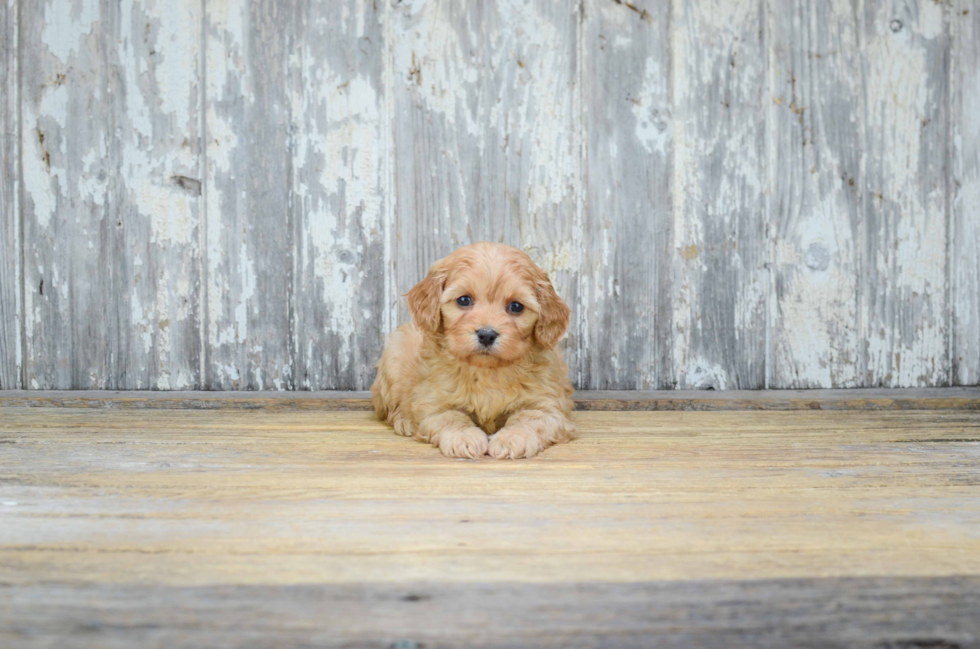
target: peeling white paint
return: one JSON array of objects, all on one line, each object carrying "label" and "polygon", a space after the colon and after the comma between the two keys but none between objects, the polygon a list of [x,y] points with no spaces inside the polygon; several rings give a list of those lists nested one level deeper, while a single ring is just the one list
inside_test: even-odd
[{"label": "peeling white paint", "polygon": [[[927,2],[919,4],[917,20],[895,32],[890,26],[895,18],[884,4],[873,18],[877,33],[867,41],[866,93],[870,161],[869,190],[873,195],[877,217],[871,223],[878,251],[874,259],[867,260],[888,283],[877,288],[895,309],[881,309],[882,298],[864,301],[869,372],[886,385],[937,385],[948,377],[946,315],[945,206],[941,180],[935,189],[929,188],[930,177],[940,179],[945,161],[922,160],[924,128],[939,115],[940,105],[947,101],[939,83],[924,83],[934,62],[941,57],[942,6]],[[874,335],[884,328],[886,336]]]},{"label": "peeling white paint", "polygon": [[72,55],[78,51],[79,45],[76,36],[92,33],[94,25],[100,17],[99,6],[99,0],[73,0],[70,9],[49,5],[44,13],[44,17],[41,41],[56,58],[63,64],[67,65]]},{"label": "peeling white paint", "polygon": [[[681,4],[673,13],[671,46],[673,106],[665,121],[673,125],[674,221],[673,364],[679,387],[702,387],[708,375],[716,388],[761,387],[765,378],[768,245],[764,242],[766,169],[762,140],[766,122],[759,110],[765,81],[764,65],[745,65],[745,61],[762,60],[765,50],[758,24],[758,3],[753,0]],[[703,56],[705,43],[725,43],[726,65],[719,65],[718,56]],[[637,138],[654,151],[654,132],[638,122]],[[647,61],[644,85],[664,75],[654,62]]]},{"label": "peeling white paint", "polygon": [[613,43],[613,47],[616,49],[625,49],[629,47],[633,42],[632,38],[618,34],[614,36]]},{"label": "peeling white paint", "polygon": [[62,129],[66,128],[68,121],[68,88],[63,85],[44,88],[38,105],[27,101],[23,107],[25,128],[21,135],[24,147],[23,164],[24,189],[33,203],[38,226],[47,228],[57,209],[57,198],[68,190],[67,170],[58,162],[64,155]]},{"label": "peeling white paint", "polygon": [[458,122],[467,136],[480,138],[480,116],[467,109],[476,103],[477,98],[471,94],[482,72],[477,54],[478,37],[473,35],[471,44],[460,43],[458,32],[452,28],[452,7],[449,3],[415,0],[406,4],[412,18],[413,27],[408,38],[397,38],[393,50],[397,78],[404,84],[418,88],[417,95],[429,111],[439,114],[452,126]]},{"label": "peeling white paint", "polygon": [[956,385],[971,385],[980,383],[980,147],[980,12],[972,12],[967,20],[961,15],[960,20],[952,21],[952,94],[952,166],[953,184],[951,229],[949,233],[951,273],[950,354],[953,361],[951,378]]},{"label": "peeling white paint", "polygon": [[683,384],[690,389],[705,389],[712,388],[716,390],[724,390],[729,388],[728,381],[728,370],[719,364],[710,362],[703,358],[693,357],[687,361],[687,368]]},{"label": "peeling white paint", "polygon": [[637,93],[629,99],[633,104],[632,110],[636,121],[635,136],[648,152],[668,153],[668,145],[672,140],[672,121],[667,97],[663,96],[665,72],[661,69],[660,64],[654,57],[647,57],[643,84]]},{"label": "peeling white paint", "polygon": [[[938,384],[951,375],[949,356],[960,354],[959,381],[977,377],[980,228],[972,217],[980,200],[977,164],[980,83],[968,24],[940,3],[869,5],[857,20],[850,3],[834,1],[759,27],[759,2],[718,0],[675,5],[669,29],[648,23],[624,5],[590,3],[583,24],[568,31],[553,3],[501,0],[468,15],[447,2],[339,3],[333,15],[312,15],[290,52],[248,52],[254,29],[293,28],[285,4],[274,15],[239,0],[195,3],[123,0],[112,16],[100,17],[98,0],[21,6],[44,16],[30,41],[38,89],[22,101],[23,206],[38,236],[26,241],[30,283],[46,282],[23,293],[28,356],[16,362],[42,368],[47,350],[41,332],[69,332],[68,305],[88,307],[90,256],[124,248],[132,267],[115,263],[131,356],[109,364],[130,369],[134,386],[176,390],[196,385],[196,370],[184,365],[200,317],[211,379],[235,387],[291,388],[292,375],[339,358],[362,377],[365,324],[381,317],[357,298],[382,280],[394,325],[399,278],[372,276],[371,256],[383,248],[385,271],[410,275],[416,256],[416,226],[433,249],[466,243],[471,236],[506,238],[528,250],[557,283],[577,282],[574,353],[595,354],[579,365],[583,377],[611,376],[622,385],[665,380],[622,347],[604,345],[599,304],[628,311],[637,304],[619,273],[631,274],[620,227],[661,200],[674,216],[643,254],[670,255],[671,307],[661,316],[655,303],[637,309],[638,317],[673,322],[668,363],[679,386],[726,388],[745,378],[716,347],[729,335],[737,364],[749,365],[759,329],[770,332],[775,387]],[[268,264],[289,263],[256,253],[247,193],[262,185],[245,175],[245,163],[262,152],[241,120],[263,103],[252,84],[258,65],[284,66],[287,104],[274,106],[277,127],[289,128],[290,188],[294,267],[303,294],[291,298],[297,310],[296,368],[269,343],[289,335],[259,321]],[[623,105],[609,136],[588,153],[581,122],[597,104],[581,98],[583,79],[619,69],[631,81],[588,80]],[[621,170],[669,160],[670,197],[623,189],[637,178],[623,172],[585,193],[590,159]],[[972,83],[947,114],[940,89],[947,24],[964,59],[948,78]],[[936,172],[936,118],[950,115],[955,183]],[[102,368],[78,366],[61,375],[29,377],[31,387],[49,387],[66,378],[105,386]],[[110,127],[77,137],[85,106],[120,108]],[[853,127],[859,162],[842,153],[831,124]],[[760,157],[759,137],[801,140],[788,166],[783,142],[770,141],[770,157]],[[756,227],[763,212],[770,214],[771,270],[756,263],[769,243]],[[588,37],[597,20],[605,20],[603,60]],[[397,199],[425,211],[426,223],[394,210]],[[766,184],[792,165],[813,177]],[[98,53],[116,76],[104,80],[90,63]],[[379,82],[374,59],[355,56],[374,47],[387,73]],[[799,41],[784,47],[778,32],[791,22]],[[722,305],[710,303],[713,288],[732,280]],[[394,140],[391,129],[407,118],[410,122],[408,140]],[[199,107],[201,64],[206,66],[208,105]],[[311,322],[323,322],[313,341],[301,339]],[[399,185],[410,164],[421,184]],[[946,287],[947,242],[956,261]],[[834,19],[831,29],[810,29],[806,22]],[[794,74],[781,56],[807,61]],[[668,57],[650,43],[668,35]],[[296,378],[313,388],[331,377]],[[953,208],[953,232],[946,232],[947,201]],[[398,158],[413,146],[424,160]],[[207,292],[207,305],[181,298]],[[768,273],[779,280],[780,296],[767,284]],[[202,254],[208,286],[198,286]],[[207,140],[208,167],[202,169],[202,141]],[[760,127],[756,117],[765,110],[771,123]]]}]

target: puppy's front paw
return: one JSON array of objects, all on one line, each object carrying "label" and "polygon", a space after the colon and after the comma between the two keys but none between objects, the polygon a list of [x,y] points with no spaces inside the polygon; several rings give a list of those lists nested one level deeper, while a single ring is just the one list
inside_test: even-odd
[{"label": "puppy's front paw", "polygon": [[486,455],[488,448],[488,442],[486,434],[480,429],[475,427],[446,431],[440,433],[439,444],[439,449],[445,456],[475,459]]},{"label": "puppy's front paw", "polygon": [[530,458],[539,453],[541,449],[541,443],[537,434],[532,428],[522,425],[506,426],[493,436],[489,444],[489,455],[497,459],[507,459]]},{"label": "puppy's front paw", "polygon": [[400,419],[394,422],[393,427],[396,434],[411,437],[414,433],[414,426],[408,419]]}]

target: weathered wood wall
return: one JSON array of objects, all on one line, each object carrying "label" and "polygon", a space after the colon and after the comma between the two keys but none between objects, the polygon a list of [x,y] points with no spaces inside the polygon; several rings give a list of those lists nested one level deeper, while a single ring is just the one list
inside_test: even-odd
[{"label": "weathered wood wall", "polygon": [[575,383],[583,389],[752,388],[969,385],[980,382],[980,11],[974,0],[633,0],[9,0],[0,0],[0,211],[0,388],[231,389],[357,389],[369,386],[385,333],[407,317],[401,297],[435,260],[461,244],[488,238],[523,247],[548,270],[575,313],[564,344]]}]

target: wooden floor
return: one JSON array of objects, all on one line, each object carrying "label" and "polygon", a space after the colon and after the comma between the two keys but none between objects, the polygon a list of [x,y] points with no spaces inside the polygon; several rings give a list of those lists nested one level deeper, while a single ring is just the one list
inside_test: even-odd
[{"label": "wooden floor", "polygon": [[548,647],[753,646],[980,647],[980,410],[866,411],[577,412],[582,439],[521,462],[449,460],[432,448],[398,437],[362,411],[130,408],[0,407],[0,647],[394,647],[399,649],[467,646]]}]

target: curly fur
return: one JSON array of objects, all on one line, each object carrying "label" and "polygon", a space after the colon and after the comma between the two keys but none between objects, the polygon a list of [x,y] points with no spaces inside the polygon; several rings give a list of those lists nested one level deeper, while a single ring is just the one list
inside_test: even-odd
[{"label": "curly fur", "polygon": [[[371,390],[377,416],[394,427],[395,432],[437,446],[446,456],[476,458],[488,454],[497,459],[531,457],[552,444],[573,440],[576,430],[570,418],[572,389],[561,353],[555,346],[567,327],[570,311],[545,274],[524,252],[503,244],[481,243],[463,247],[432,265],[427,276],[406,295],[413,320],[393,332],[377,365],[378,373]],[[491,349],[483,348],[477,341],[476,330],[490,326],[500,334]],[[507,305],[518,300],[526,308],[518,315],[508,312]],[[466,309],[455,302],[462,295],[470,295],[474,304]]]}]

